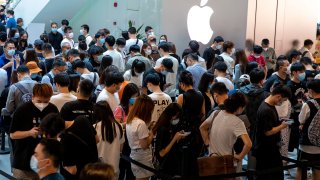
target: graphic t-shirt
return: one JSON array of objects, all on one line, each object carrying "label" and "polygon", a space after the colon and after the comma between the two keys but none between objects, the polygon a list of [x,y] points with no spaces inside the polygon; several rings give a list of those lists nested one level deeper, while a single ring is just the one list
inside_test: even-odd
[{"label": "graphic t-shirt", "polygon": [[153,100],[155,106],[154,107],[153,114],[152,112],[152,117],[151,121],[153,121],[157,122],[160,116],[165,109],[172,101],[170,96],[162,92],[158,93],[153,93],[148,96]]}]

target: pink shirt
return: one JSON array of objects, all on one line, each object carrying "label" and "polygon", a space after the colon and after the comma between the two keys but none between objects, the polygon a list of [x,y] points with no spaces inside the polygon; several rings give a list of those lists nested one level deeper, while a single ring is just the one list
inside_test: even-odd
[{"label": "pink shirt", "polygon": [[266,65],[266,63],[264,58],[261,54],[259,58],[255,58],[253,54],[249,55],[248,58],[249,62],[257,62],[259,64],[259,68],[263,69]]},{"label": "pink shirt", "polygon": [[121,106],[117,106],[114,112],[114,115],[115,119],[119,119],[124,122],[126,122],[127,118],[127,116],[124,111],[122,107]]}]

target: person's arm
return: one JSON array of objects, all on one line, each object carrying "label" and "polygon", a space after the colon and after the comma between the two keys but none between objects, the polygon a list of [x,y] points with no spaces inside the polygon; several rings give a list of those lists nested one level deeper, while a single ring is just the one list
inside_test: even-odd
[{"label": "person's arm", "polygon": [[39,132],[39,128],[37,127],[32,128],[31,130],[27,131],[16,131],[12,133],[10,133],[10,138],[15,140],[16,139],[23,139],[29,137],[35,137],[37,136]]},{"label": "person's arm", "polygon": [[250,150],[252,146],[252,143],[249,136],[247,135],[249,134],[244,134],[240,136],[244,144],[243,148],[240,154],[235,154],[234,157],[235,159],[239,160],[239,161],[243,159],[246,154],[248,154],[248,153]]},{"label": "person's arm", "polygon": [[12,114],[15,108],[15,97],[14,97],[16,90],[17,90],[15,85],[11,85],[9,91],[7,98],[6,105],[5,107],[7,111],[11,114]]},{"label": "person's arm", "polygon": [[8,68],[12,67],[14,63],[15,62],[11,61],[7,63],[3,66],[2,65],[2,69],[6,70]]},{"label": "person's arm", "polygon": [[212,123],[211,121],[211,124],[209,120],[208,120],[211,116],[209,118],[202,123],[199,129],[200,129],[200,132],[205,145],[208,146],[209,144],[209,128],[211,127]]},{"label": "person's arm", "polygon": [[177,103],[182,107],[183,103],[183,94],[180,94],[177,99]]},{"label": "person's arm", "polygon": [[175,136],[173,138],[167,146],[159,152],[160,157],[164,157],[169,151],[170,153],[170,151],[174,144],[180,140],[181,139],[185,137],[184,134],[183,134],[180,132],[176,132]]},{"label": "person's arm", "polygon": [[265,132],[266,137],[267,136],[271,136],[279,132],[283,129],[287,127],[288,125],[287,124],[283,122],[284,123],[282,123],[278,126],[274,127],[270,130]]},{"label": "person's arm", "polygon": [[309,118],[310,114],[310,109],[307,103],[304,103],[302,107],[298,117],[299,119],[300,124],[299,128],[301,131],[307,118]]},{"label": "person's arm", "polygon": [[142,149],[146,149],[149,148],[149,147],[152,142],[154,135],[151,130],[150,132],[149,130],[149,136],[143,139],[140,139],[139,142],[141,146]]},{"label": "person's arm", "polygon": [[203,98],[203,102],[200,114],[201,120],[202,121],[204,121],[206,116],[205,109],[205,101]]},{"label": "person's arm", "polygon": [[240,64],[239,64],[235,65],[233,80],[234,83],[235,81],[235,83],[239,80],[240,76]]}]

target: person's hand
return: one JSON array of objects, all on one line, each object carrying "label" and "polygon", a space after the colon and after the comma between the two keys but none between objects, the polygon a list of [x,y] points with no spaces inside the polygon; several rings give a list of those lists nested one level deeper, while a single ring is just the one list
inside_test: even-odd
[{"label": "person's hand", "polygon": [[234,159],[237,161],[242,161],[243,157],[242,157],[238,154],[234,154]]},{"label": "person's hand", "polygon": [[39,127],[33,127],[30,131],[29,129],[29,133],[31,137],[36,137],[39,133]]},{"label": "person's hand", "polygon": [[164,88],[167,88],[173,85],[172,83],[168,83],[164,85]]},{"label": "person's hand", "polygon": [[149,124],[148,129],[151,130],[155,127],[156,123],[155,121],[151,121]]},{"label": "person's hand", "polygon": [[64,169],[68,171],[70,174],[75,175],[77,172],[77,167],[75,166],[64,166]]},{"label": "person's hand", "polygon": [[20,62],[21,60],[19,55],[15,55],[15,59],[18,65],[19,63],[20,65]]},{"label": "person's hand", "polygon": [[176,133],[173,139],[177,142],[185,137],[187,137],[181,132],[176,132]]},{"label": "person's hand", "polygon": [[288,127],[288,123],[287,123],[284,121],[283,121],[280,126],[281,129],[287,128]]}]

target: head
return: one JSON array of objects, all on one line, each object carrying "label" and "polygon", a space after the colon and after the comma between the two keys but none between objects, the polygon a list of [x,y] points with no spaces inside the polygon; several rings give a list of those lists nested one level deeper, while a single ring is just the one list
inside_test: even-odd
[{"label": "head", "polygon": [[218,62],[224,62],[224,58],[220,56],[216,56],[213,61],[212,64],[213,69],[214,67],[214,65]]},{"label": "head", "polygon": [[286,59],[279,59],[281,60],[277,60],[275,70],[279,73],[284,74],[288,72],[289,61]]},{"label": "head", "polygon": [[287,99],[291,97],[291,92],[290,88],[287,87],[287,86],[279,84],[275,84],[273,87],[272,91],[270,96],[269,96],[271,100],[271,103],[274,105],[281,106],[284,101],[289,100]]},{"label": "head", "polygon": [[12,10],[7,10],[7,17],[12,18],[14,15],[14,11]]},{"label": "head", "polygon": [[126,115],[128,114],[129,110],[129,109],[135,102],[138,96],[140,96],[140,91],[137,85],[133,83],[129,83],[125,86],[122,97],[120,101],[120,105],[121,105]]},{"label": "head", "polygon": [[27,43],[28,39],[28,35],[27,31],[22,31],[20,34],[20,41]]},{"label": "head", "polygon": [[[100,64],[101,63],[100,60],[102,60],[102,56],[103,58],[102,54],[104,51],[104,49],[100,46],[91,46],[91,48],[89,48],[88,52],[90,57],[96,61],[96,62]],[[98,58],[101,57],[101,59]]]},{"label": "head", "polygon": [[245,51],[242,49],[237,49],[235,52],[235,64],[241,64],[243,68],[244,67],[247,65],[248,61]]},{"label": "head", "polygon": [[269,39],[263,39],[261,43],[261,45],[264,51],[267,51],[269,47],[270,43]]},{"label": "head", "polygon": [[154,103],[152,99],[148,96],[144,94],[141,94],[135,101],[135,102],[130,111],[127,120],[127,124],[130,124],[132,121],[134,117],[136,117],[142,120],[148,125],[151,120],[152,114],[154,107]]},{"label": "head", "polygon": [[11,57],[14,55],[15,55],[15,49],[16,49],[15,45],[13,41],[10,40],[8,41],[4,44],[4,51],[6,55],[6,56]]},{"label": "head", "polygon": [[307,84],[307,86],[308,92],[310,97],[316,99],[314,98],[319,98],[320,92],[320,79],[312,79],[314,80],[310,80]]},{"label": "head", "polygon": [[76,49],[70,49],[67,54],[67,58],[70,63],[73,63],[75,60],[80,59],[80,55],[78,50]]},{"label": "head", "polygon": [[116,41],[114,37],[114,36],[111,35],[105,38],[105,42],[108,47],[112,47],[112,49],[115,44],[115,40]]},{"label": "head", "polygon": [[67,26],[69,26],[69,21],[65,19],[64,18],[61,22],[61,26],[63,29]]},{"label": "head", "polygon": [[126,40],[130,39],[129,38],[129,34],[128,31],[122,31],[121,34],[122,38]]},{"label": "head", "polygon": [[135,55],[140,53],[140,49],[139,45],[135,45],[137,44],[130,46],[129,51],[131,56],[135,56]]},{"label": "head", "polygon": [[124,48],[126,44],[126,40],[123,38],[118,38],[116,41],[117,49],[119,52],[123,52]]},{"label": "head", "polygon": [[34,151],[34,155],[32,156],[30,164],[31,168],[37,172],[40,176],[45,176],[49,175],[53,171],[58,171],[60,163],[62,162],[63,156],[63,148],[62,144],[58,141],[54,139],[42,139],[36,147]]},{"label": "head", "polygon": [[172,68],[173,68],[173,63],[171,59],[167,58],[166,58],[164,59],[163,59],[160,65],[160,69],[162,74],[165,75],[169,74],[167,73],[172,73],[174,72]]},{"label": "head", "polygon": [[68,26],[67,25],[64,29],[64,35],[69,39],[73,39],[74,36],[72,27]]},{"label": "head", "polygon": [[148,74],[145,79],[145,83],[147,84],[147,87],[149,91],[154,92],[155,90],[160,88],[160,78],[158,74],[154,73],[152,74]]},{"label": "head", "polygon": [[161,56],[163,56],[167,54],[169,54],[169,52],[170,48],[168,43],[166,42],[162,42],[158,45],[158,49]]},{"label": "head", "polygon": [[165,109],[160,116],[154,128],[153,127],[153,132],[156,132],[159,126],[160,127],[170,127],[170,125],[176,126],[180,121],[181,116],[182,118],[182,111],[183,111],[181,106],[177,103],[170,103]]},{"label": "head", "polygon": [[299,51],[295,50],[293,50],[289,56],[288,60],[289,60],[290,63],[294,63],[299,61],[301,58],[301,53]]},{"label": "head", "polygon": [[42,51],[42,46],[44,45],[44,41],[40,39],[38,39],[34,41],[34,48],[39,51]]},{"label": "head", "polygon": [[247,101],[244,94],[240,93],[241,92],[237,92],[233,94],[224,101],[224,104],[226,112],[233,114],[238,115],[242,114],[245,108]]},{"label": "head", "polygon": [[49,114],[45,116],[42,120],[40,124],[40,129],[43,134],[44,135],[48,138],[57,138],[62,133],[65,128],[65,120],[61,117],[59,113],[49,113]]},{"label": "head", "polygon": [[227,41],[223,43],[223,52],[228,53],[226,54],[232,55],[235,51],[234,47],[234,43],[230,41]]},{"label": "head", "polygon": [[213,43],[216,47],[216,48],[220,50],[220,48],[221,50],[224,42],[224,39],[220,36],[216,36],[214,39]]},{"label": "head", "polygon": [[18,39],[20,35],[18,29],[16,28],[11,28],[9,31],[9,38],[11,38]]},{"label": "head", "polygon": [[168,40],[167,35],[161,35],[159,39],[159,43],[164,42],[168,42]]},{"label": "head", "polygon": [[300,63],[301,63],[305,66],[311,66],[312,64],[312,60],[308,57],[303,57],[300,59]]},{"label": "head", "polygon": [[291,44],[293,49],[297,49],[296,50],[299,48],[300,44],[299,40],[295,39],[296,40],[293,40]]},{"label": "head", "polygon": [[86,42],[82,41],[79,41],[78,49],[80,52],[80,53],[84,54],[88,55],[87,54],[86,50],[88,49],[88,44],[87,46]]},{"label": "head", "polygon": [[106,75],[105,84],[108,91],[109,92],[113,94],[119,91],[124,80],[124,79],[121,73],[119,72],[111,72],[107,74]]},{"label": "head", "polygon": [[212,85],[211,89],[211,93],[213,94],[214,101],[219,105],[224,103],[224,101],[228,96],[228,90],[225,84],[221,82],[216,82]]},{"label": "head", "polygon": [[104,163],[90,163],[85,166],[81,172],[79,180],[93,180],[91,179],[100,180],[113,180],[115,175],[115,174],[114,170],[112,166]]},{"label": "head", "polygon": [[305,71],[305,67],[302,63],[298,62],[294,63],[293,63],[290,68],[291,74],[291,75],[295,80],[304,81],[306,76]]},{"label": "head", "polygon": [[95,34],[95,38],[97,45],[101,46],[105,45],[105,37],[106,37],[104,33],[99,32]]},{"label": "head", "polygon": [[131,68],[131,72],[132,76],[138,76],[142,74],[145,70],[145,63],[142,61],[138,59],[137,59],[133,61]]},{"label": "head", "polygon": [[254,57],[258,59],[259,58],[260,58],[262,51],[263,53],[263,48],[261,46],[257,45],[256,44],[253,48],[253,53]]},{"label": "head", "polygon": [[47,34],[46,33],[42,33],[40,36],[40,39],[45,43],[49,43],[49,38]]},{"label": "head", "polygon": [[198,63],[199,59],[198,55],[194,53],[191,53],[187,55],[187,57],[186,61],[187,59],[186,64],[189,66],[191,66]]},{"label": "head", "polygon": [[47,106],[48,106],[50,99],[53,94],[53,90],[51,86],[48,84],[44,83],[42,84],[35,84],[33,88],[33,92],[32,101],[35,105],[42,105],[43,109]]},{"label": "head", "polygon": [[59,92],[60,92],[62,88],[66,88],[68,89],[70,83],[70,79],[68,74],[66,72],[62,72],[57,74],[54,76],[54,82]]},{"label": "head", "polygon": [[81,74],[83,74],[86,68],[85,62],[79,59],[75,60],[72,64],[72,68],[77,72]]},{"label": "head", "polygon": [[39,60],[35,51],[33,48],[27,48],[25,51],[24,56],[25,63],[24,61],[25,65],[26,64],[31,61],[33,61],[37,63],[39,63]]},{"label": "head", "polygon": [[7,36],[6,32],[0,32],[0,41],[1,43],[5,43],[7,40]]},{"label": "head", "polygon": [[200,46],[198,42],[194,40],[191,40],[189,43],[189,47],[192,51],[194,53],[198,53]]},{"label": "head", "polygon": [[149,57],[147,56],[151,55],[152,51],[152,48],[150,44],[146,43],[144,43],[141,49],[141,52],[140,53],[145,57]]},{"label": "head", "polygon": [[199,91],[203,93],[210,92],[210,90],[212,86],[214,83],[214,75],[210,73],[207,72],[203,74],[200,80],[198,87]]},{"label": "head", "polygon": [[30,73],[29,68],[25,65],[20,65],[17,69],[17,76],[19,81],[23,80],[21,79],[27,76],[28,77]]},{"label": "head", "polygon": [[146,26],[145,29],[145,33],[147,38],[149,35],[154,35],[154,31],[152,27],[150,26]]},{"label": "head", "polygon": [[172,42],[168,42],[169,48],[169,53],[176,54],[176,47],[174,43]]},{"label": "head", "polygon": [[55,76],[56,75],[62,72],[66,72],[67,70],[67,65],[63,60],[59,59],[55,60],[53,63],[53,67],[52,72]]},{"label": "head", "polygon": [[[45,57],[51,55],[52,56],[53,55],[52,52],[52,47],[50,43],[45,43],[44,45],[43,43],[42,50],[43,57],[44,55]],[[69,46],[70,47],[69,43],[67,43]]]},{"label": "head", "polygon": [[214,66],[214,75],[219,76],[225,76],[226,74],[227,68],[228,68],[225,62],[217,62]]},{"label": "head", "polygon": [[91,97],[94,90],[94,85],[92,81],[87,79],[83,79],[85,80],[81,80],[78,86],[78,92],[80,96],[88,99]]},{"label": "head", "polygon": [[130,27],[128,30],[129,38],[131,36],[135,36],[137,33],[137,31],[135,27]]},{"label": "head", "polygon": [[252,51],[253,53],[253,48],[255,44],[253,40],[251,39],[247,39],[245,42],[245,46],[247,51],[251,53]]},{"label": "head", "polygon": [[58,29],[58,24],[56,22],[52,22],[51,25],[51,32],[55,34],[59,31],[57,31]]},{"label": "head", "polygon": [[262,86],[263,84],[263,80],[264,82],[265,75],[264,71],[258,68],[254,68],[249,74],[251,83],[253,84],[257,84]]},{"label": "head", "polygon": [[99,82],[99,84],[101,84],[105,85],[105,81],[107,77],[108,79],[111,72],[115,72],[119,73],[120,72],[118,67],[114,65],[109,65],[111,66],[108,66],[104,69],[100,75]]},{"label": "head", "polygon": [[88,25],[87,24],[83,24],[81,27],[80,32],[81,35],[87,35],[89,33],[89,29],[90,29]]},{"label": "head", "polygon": [[309,39],[306,39],[304,42],[304,47],[308,49],[309,51],[311,49],[313,45],[313,41]]},{"label": "head", "polygon": [[179,86],[181,90],[186,91],[187,89],[188,88],[192,88],[193,86],[193,78],[192,74],[188,71],[186,70],[182,72],[181,73],[179,79]]}]

